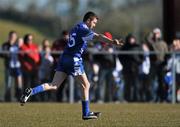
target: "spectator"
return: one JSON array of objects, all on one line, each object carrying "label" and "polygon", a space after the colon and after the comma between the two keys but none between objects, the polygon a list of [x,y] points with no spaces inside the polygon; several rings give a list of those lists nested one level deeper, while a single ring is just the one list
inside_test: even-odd
[{"label": "spectator", "polygon": [[118,54],[115,59],[116,59],[115,61],[116,65],[114,69],[112,75],[113,73],[113,83],[114,81],[113,94],[112,92],[113,96],[113,100],[116,102],[120,101],[124,101],[123,94],[124,88],[124,84],[122,78],[122,73],[123,67],[118,57]]},{"label": "spectator", "polygon": [[12,58],[10,53],[9,53],[12,46],[16,43],[17,39],[17,35],[16,31],[10,31],[8,36],[8,40],[4,43],[3,43],[2,47],[2,51],[4,51],[3,55],[2,53],[1,56],[2,57],[4,58],[5,72],[5,94],[4,99],[6,102],[10,102],[11,100],[11,86],[12,88],[11,79],[12,79],[10,73],[10,66],[11,64],[10,65],[11,62],[9,61],[13,60],[10,58]]},{"label": "spectator", "polygon": [[[65,31],[62,31],[61,35],[58,39],[53,42],[52,47],[52,51],[58,52],[62,52],[65,48],[68,40],[69,39],[69,35],[68,31],[64,30]],[[56,62],[57,64],[59,58],[59,54],[53,54],[53,56],[55,60],[54,63],[55,61],[55,65],[56,67]]]},{"label": "spectator", "polygon": [[[20,55],[22,67],[24,83],[24,87],[26,88],[27,87],[34,87],[36,86],[31,86],[35,84],[38,85],[38,72],[40,60],[40,56],[38,51],[38,47],[33,41],[33,35],[31,34],[26,34],[24,37],[24,43],[20,48],[22,52]],[[36,98],[32,98],[32,101],[38,100]]]},{"label": "spectator", "polygon": [[[56,68],[59,58],[59,52],[63,52],[63,51],[65,48],[67,44],[69,38],[69,34],[68,31],[64,30],[63,30],[61,34],[61,36],[59,36],[59,38],[53,42],[52,47],[52,52],[56,52],[53,54],[52,55],[54,59],[54,63],[53,67],[54,66],[53,68]],[[67,92],[68,94],[67,87],[64,87],[68,85],[65,85],[67,81],[66,79],[58,89],[57,92],[57,96],[56,94],[57,98],[57,101],[63,102],[62,101],[66,99],[64,97],[63,99],[64,90],[66,94]],[[51,73],[53,77],[54,74],[54,71]]]},{"label": "spectator", "polygon": [[151,101],[152,98],[151,93],[150,74],[149,76],[150,72],[150,60],[149,55],[150,55],[149,51],[150,52],[148,47],[146,43],[143,43],[142,46],[142,48],[144,52],[144,59],[141,65],[140,66],[140,90],[139,88],[140,96],[140,101],[144,102],[148,102]]},{"label": "spectator", "polygon": [[[42,44],[42,48],[40,52],[41,52],[41,63],[39,69],[39,79],[41,84],[46,82],[50,82],[51,78],[49,72],[53,71],[52,70],[54,60],[50,52],[51,52],[50,45],[49,41],[46,39],[44,40],[43,40]],[[42,97],[42,100],[47,101],[51,99],[51,91],[50,93],[49,91],[48,96],[45,96],[48,94],[41,93]]]},{"label": "spectator", "polygon": [[[123,66],[123,70],[124,88],[124,97],[125,101],[131,102],[138,101],[139,99],[139,78],[138,80],[139,67],[142,63],[143,59],[142,55],[138,54],[132,54],[128,55],[120,55],[120,60]],[[142,50],[141,46],[137,43],[135,36],[134,36],[131,34],[129,34],[126,38],[126,42],[124,46],[122,47],[122,51],[142,51]]]},{"label": "spectator", "polygon": [[24,42],[23,38],[18,38],[18,47],[21,47],[24,43]]},{"label": "spectator", "polygon": [[[110,53],[108,54],[100,54],[94,55],[94,62],[99,64],[96,65],[99,65],[99,78],[97,87],[96,92],[96,100],[99,103],[103,102],[112,101],[114,96],[108,93],[112,93],[112,84],[113,86],[112,79],[113,81],[112,72],[115,66],[115,59],[113,55],[111,54],[114,50],[111,46],[109,47],[108,48],[107,43],[103,42],[100,42],[100,47],[102,47],[102,49]],[[109,38],[112,39],[112,36],[110,32],[105,32],[104,35]],[[95,76],[97,75],[96,73]]]},{"label": "spectator", "polygon": [[21,64],[19,58],[19,45],[17,44],[21,43],[21,38],[20,38],[17,40],[19,41],[11,45],[10,50],[10,72],[11,78],[12,76],[15,80],[15,84],[16,88],[15,95],[18,101],[20,100],[20,97],[22,93],[22,75]]},{"label": "spectator", "polygon": [[[168,86],[168,101],[171,101],[172,95],[171,96],[172,91],[171,87],[172,88],[171,84],[172,86],[172,78],[173,80],[172,75],[173,67],[174,66],[175,66],[176,80],[176,90],[178,95],[178,91],[180,90],[180,54],[176,53],[178,54],[175,54],[175,59],[172,58],[174,57],[172,55],[168,60],[166,70],[167,68],[167,72],[165,77],[165,81]],[[180,51],[180,40],[178,39],[174,39],[172,44],[171,49],[172,52],[176,52]],[[173,66],[173,60],[174,60],[174,64]]]},{"label": "spectator", "polygon": [[150,55],[151,68],[150,69],[151,80],[153,84],[154,87],[155,85],[155,83],[153,83],[156,79],[157,77],[158,83],[157,90],[154,90],[155,94],[154,100],[157,102],[158,101],[162,102],[166,100],[166,86],[165,86],[163,78],[165,74],[166,57],[166,53],[168,52],[168,47],[166,43],[162,40],[161,30],[159,28],[155,28],[153,31],[152,36],[151,35],[148,39],[148,44],[150,51],[153,51],[157,54]]}]

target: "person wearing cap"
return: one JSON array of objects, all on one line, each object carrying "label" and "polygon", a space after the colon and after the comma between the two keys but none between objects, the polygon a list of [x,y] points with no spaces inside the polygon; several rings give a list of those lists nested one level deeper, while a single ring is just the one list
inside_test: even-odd
[{"label": "person wearing cap", "polygon": [[[115,58],[113,54],[112,53],[114,50],[111,44],[108,44],[108,43],[104,41],[105,42],[100,42],[102,49],[100,49],[107,52],[107,54],[98,54],[94,55],[94,61],[98,63],[99,67],[98,78],[98,84],[95,91],[96,95],[95,102],[99,103],[113,101],[113,94],[109,94],[107,93],[112,93],[113,84],[112,81],[112,72],[115,67]],[[104,34],[107,38],[112,39],[113,37],[111,33],[109,32],[104,32]]]},{"label": "person wearing cap", "polygon": [[165,69],[167,55],[166,54],[168,51],[168,47],[166,43],[162,38],[162,34],[160,29],[158,28],[154,28],[152,32],[152,38],[151,36],[148,40],[148,45],[151,51],[155,52],[155,54],[151,54],[150,57],[151,65],[150,72],[152,85],[156,78],[157,78],[158,85],[157,90],[154,91],[155,93],[154,101],[157,102],[162,102],[166,100],[166,90],[163,78],[165,74],[164,67]]}]

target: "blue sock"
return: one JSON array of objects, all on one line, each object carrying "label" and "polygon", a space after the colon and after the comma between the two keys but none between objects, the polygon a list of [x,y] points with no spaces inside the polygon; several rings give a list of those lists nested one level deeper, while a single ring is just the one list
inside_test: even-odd
[{"label": "blue sock", "polygon": [[87,116],[90,111],[89,106],[89,101],[82,101],[82,110],[83,116]]},{"label": "blue sock", "polygon": [[32,91],[31,95],[35,95],[36,94],[44,91],[44,89],[42,85],[40,85],[38,86],[33,88]]}]

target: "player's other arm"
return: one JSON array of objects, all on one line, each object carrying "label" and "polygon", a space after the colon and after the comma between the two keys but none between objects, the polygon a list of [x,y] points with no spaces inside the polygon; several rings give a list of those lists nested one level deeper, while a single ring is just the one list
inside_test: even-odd
[{"label": "player's other arm", "polygon": [[118,40],[119,39],[111,39],[102,34],[100,34],[94,33],[93,40],[97,41],[104,42],[117,45],[122,46],[124,43],[122,39]]}]

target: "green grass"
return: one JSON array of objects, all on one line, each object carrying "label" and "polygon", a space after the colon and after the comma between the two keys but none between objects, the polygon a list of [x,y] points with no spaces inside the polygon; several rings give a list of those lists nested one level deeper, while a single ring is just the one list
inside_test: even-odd
[{"label": "green grass", "polygon": [[98,104],[92,104],[90,108],[94,111],[102,111],[102,116],[97,120],[91,120],[85,121],[81,120],[81,104],[69,104],[47,103],[29,103],[22,107],[17,103],[0,103],[0,127],[180,127],[180,105],[162,104]]}]

